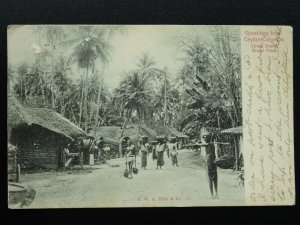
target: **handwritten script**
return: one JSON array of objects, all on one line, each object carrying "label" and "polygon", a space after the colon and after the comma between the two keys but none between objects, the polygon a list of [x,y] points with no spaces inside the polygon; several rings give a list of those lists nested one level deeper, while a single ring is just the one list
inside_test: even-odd
[{"label": "handwritten script", "polygon": [[294,158],[293,154],[294,150],[293,139],[293,95],[292,84],[293,80],[292,69],[292,29],[289,27],[275,26],[242,26],[241,31],[242,76],[243,104],[243,122],[244,126],[243,135],[243,150],[245,157],[245,177],[247,182],[245,182],[246,204],[253,205],[290,205],[295,203]]}]

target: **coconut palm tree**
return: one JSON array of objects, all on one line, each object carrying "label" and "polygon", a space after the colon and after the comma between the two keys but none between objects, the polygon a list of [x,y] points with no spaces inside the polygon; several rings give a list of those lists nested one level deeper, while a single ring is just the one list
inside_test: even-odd
[{"label": "coconut palm tree", "polygon": [[125,75],[125,79],[121,82],[120,87],[115,90],[114,101],[119,103],[119,109],[122,114],[126,118],[124,122],[123,127],[121,134],[121,138],[123,136],[123,132],[127,124],[134,114],[140,122],[146,118],[148,113],[152,112],[150,104],[151,100],[154,96],[154,87],[157,86],[158,82],[161,78],[160,73],[161,75],[162,71],[156,67],[154,59],[150,57],[148,53],[143,53],[141,57],[138,60],[137,65],[137,69],[132,71]]},{"label": "coconut palm tree", "polygon": [[[102,93],[104,89],[103,87],[106,64],[103,64],[101,73],[99,72],[97,83],[98,83],[98,91],[96,109],[95,116],[94,135],[96,135],[99,123],[99,113],[102,95],[100,94]],[[113,25],[104,25],[102,27],[104,39],[107,41],[108,45],[109,46],[110,46],[110,42],[113,36],[119,33],[123,35],[127,33],[127,30],[125,26]]]},{"label": "coconut palm tree", "polygon": [[134,113],[138,119],[142,119],[147,111],[147,102],[151,101],[150,99],[153,94],[149,82],[149,78],[147,74],[139,73],[137,70],[126,76],[125,79],[121,82],[120,87],[115,90],[114,101],[119,107],[120,113],[126,118],[122,127],[121,137],[123,136],[123,132],[127,124],[131,119]]},{"label": "coconut palm tree", "polygon": [[[85,79],[81,78],[84,80],[84,87],[82,95],[83,97],[81,101],[81,109],[84,113],[85,127],[86,132],[88,128],[88,86],[87,82],[88,82],[89,71],[92,70],[92,73],[95,69],[95,63],[98,59],[105,64],[108,60],[108,50],[109,46],[107,42],[103,37],[104,33],[102,29],[98,29],[97,27],[93,26],[80,26],[76,31],[74,39],[64,43],[67,45],[71,45],[73,50],[70,56],[70,62],[76,63],[79,69],[85,69]],[[79,122],[80,124],[82,119],[80,114]]]},{"label": "coconut palm tree", "polygon": [[51,96],[52,108],[55,108],[55,99],[54,82],[54,78],[55,74],[54,70],[55,60],[54,54],[55,56],[55,51],[61,41],[66,39],[66,33],[63,27],[64,26],[56,25],[41,25],[37,26],[34,26],[32,32],[38,34],[39,38],[39,42],[42,42],[42,38],[43,39],[45,43],[42,44],[40,43],[43,47],[44,48],[50,47],[51,48],[50,52],[51,62],[51,91]]}]

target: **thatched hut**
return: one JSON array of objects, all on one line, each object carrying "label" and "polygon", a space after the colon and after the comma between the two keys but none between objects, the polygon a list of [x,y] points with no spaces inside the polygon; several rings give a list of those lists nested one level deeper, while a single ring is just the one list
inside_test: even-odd
[{"label": "thatched hut", "polygon": [[[151,141],[155,140],[156,134],[157,133],[150,128],[142,125],[128,125],[124,130],[123,136],[124,136],[130,137],[131,140],[136,143],[144,136],[147,136],[149,141]],[[97,132],[97,136],[100,136],[118,141],[120,140],[122,130],[120,127],[110,126],[100,126]]]},{"label": "thatched hut", "polygon": [[[149,142],[154,141],[156,137],[156,132],[150,128],[144,125],[129,125],[124,129],[123,136],[124,137],[129,137],[134,144],[137,145],[139,141],[142,137],[147,136]],[[121,154],[122,156],[122,151],[121,142],[120,138],[121,138],[122,129],[121,127],[111,126],[102,126],[98,128],[96,136],[99,137],[104,137],[104,143],[106,139],[107,140],[111,140],[112,144],[111,143],[112,149],[113,151],[118,150],[120,156]],[[115,142],[112,141],[117,141],[118,145],[117,147],[115,143]]]},{"label": "thatched hut", "polygon": [[240,168],[243,164],[242,158],[243,152],[242,145],[243,147],[242,141],[243,143],[243,126],[238,126],[240,127],[235,127],[227,129],[220,131],[220,134],[223,135],[229,135],[232,137],[234,146],[235,167],[238,171]]},{"label": "thatched hut", "polygon": [[176,128],[165,126],[167,127],[163,127],[159,128],[158,135],[160,135],[168,137],[176,137],[178,141],[181,145],[187,144],[189,139],[189,136],[185,135],[187,134],[182,133],[175,129]]},{"label": "thatched hut", "polygon": [[18,147],[19,151],[19,159],[22,168],[27,165],[54,169],[62,165],[62,159],[63,149],[67,144],[69,142],[77,137],[86,136],[85,132],[70,121],[54,111],[49,109],[41,108],[30,109],[25,107],[13,96],[9,95],[8,98],[8,114],[7,118],[8,132],[8,142]]}]

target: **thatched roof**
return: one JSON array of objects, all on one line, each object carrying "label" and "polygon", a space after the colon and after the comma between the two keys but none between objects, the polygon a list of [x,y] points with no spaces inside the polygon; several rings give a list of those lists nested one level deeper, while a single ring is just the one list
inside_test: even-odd
[{"label": "thatched roof", "polygon": [[37,121],[33,122],[48,129],[66,136],[72,139],[76,137],[82,136],[86,136],[86,134],[83,130],[67,119],[58,113],[53,110],[49,109],[41,108],[33,108],[35,109],[31,109],[33,115],[35,115],[36,120]]},{"label": "thatched roof", "polygon": [[188,136],[180,132],[174,128],[170,127],[161,127],[159,133],[159,135],[170,136],[182,138],[188,138]]},{"label": "thatched roof", "polygon": [[235,127],[227,129],[220,131],[220,133],[225,134],[242,134],[243,132],[243,126],[238,126],[240,127]]},{"label": "thatched roof", "polygon": [[72,140],[76,137],[82,136],[86,136],[86,134],[83,130],[67,119],[53,110],[49,109],[41,108],[36,108],[32,109],[24,107],[14,96],[8,95],[8,109],[7,122],[9,135],[12,128],[16,127],[22,124],[30,125],[34,124],[63,135],[68,138],[72,139]]},{"label": "thatched roof", "polygon": [[[149,141],[154,140],[156,136],[156,132],[149,128],[149,127],[138,125],[130,125],[125,128],[123,136],[127,136],[131,138],[131,140],[136,141],[137,141],[143,136],[147,136],[149,137]],[[105,139],[111,139],[117,141],[119,141],[119,139],[121,135],[122,130],[120,127],[110,126],[101,126],[100,128],[99,126],[96,136],[98,137],[102,136]]]},{"label": "thatched roof", "polygon": [[106,144],[118,146],[119,144],[119,142],[115,140],[110,138],[104,137],[103,141],[105,145]]}]

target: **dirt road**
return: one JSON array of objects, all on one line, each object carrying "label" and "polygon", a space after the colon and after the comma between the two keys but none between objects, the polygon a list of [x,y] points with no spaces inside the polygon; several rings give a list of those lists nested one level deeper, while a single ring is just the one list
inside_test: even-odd
[{"label": "dirt road", "polygon": [[[201,167],[200,155],[190,150],[181,150],[178,157],[179,167],[172,167],[170,159],[165,156],[165,166],[160,170],[156,170],[156,161],[152,161],[151,156],[148,157],[148,165],[147,170],[143,170],[139,167],[141,158],[137,157],[137,166],[140,172],[131,179],[123,178],[123,173],[125,166],[124,159],[117,159],[109,160],[107,164],[92,166],[94,167],[87,167],[83,170],[78,170],[59,172],[48,172],[23,175],[22,182],[34,188],[37,192],[36,197],[30,208],[63,208],[86,207],[136,207],[145,206],[149,207],[156,206],[201,206],[224,205],[240,205],[244,204],[244,188],[238,185],[237,174],[229,170],[224,170],[218,169],[219,177],[219,199],[210,199],[210,195],[206,175],[205,169]],[[120,165],[119,167],[111,167],[112,163]]]}]

